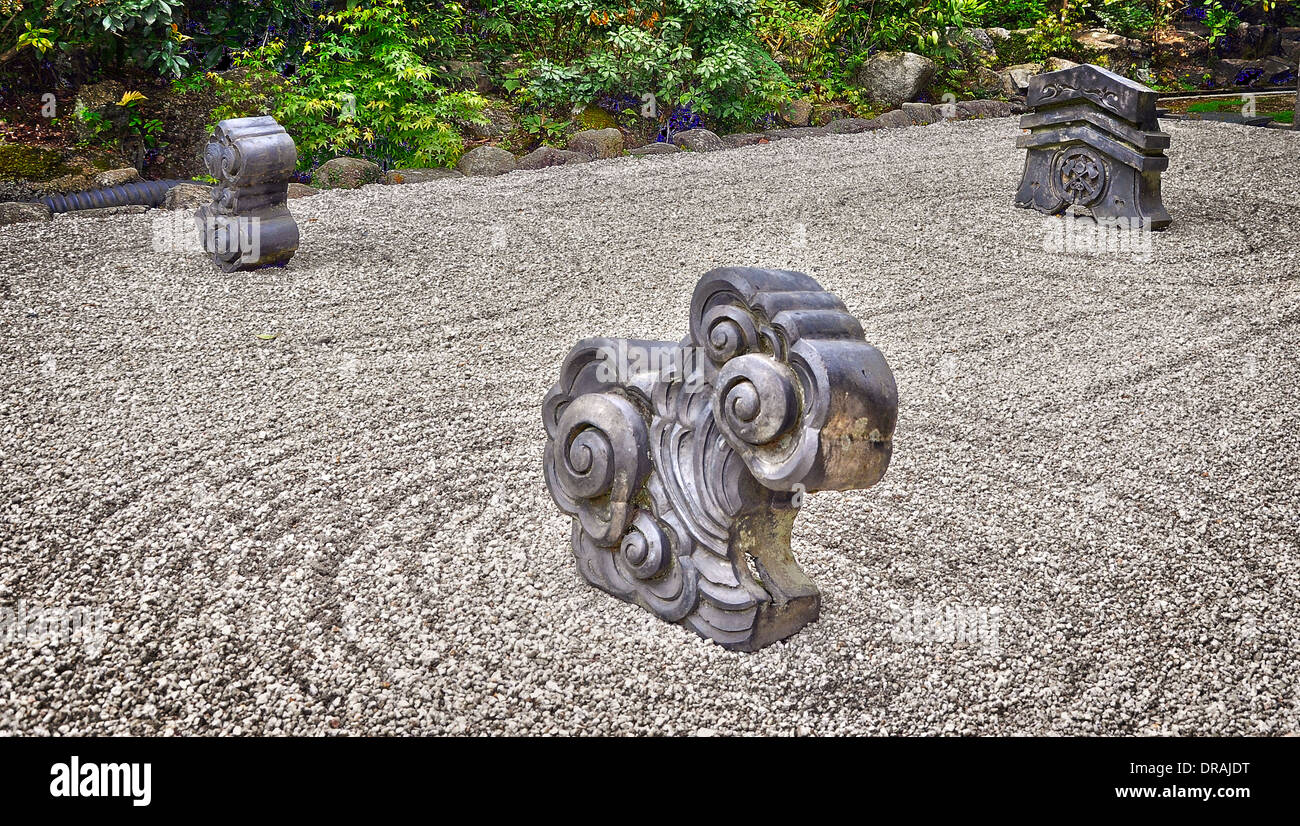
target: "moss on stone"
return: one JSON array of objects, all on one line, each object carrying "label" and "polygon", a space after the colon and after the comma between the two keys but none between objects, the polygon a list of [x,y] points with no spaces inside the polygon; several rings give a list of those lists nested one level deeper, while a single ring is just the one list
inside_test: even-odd
[{"label": "moss on stone", "polygon": [[62,153],[57,150],[17,144],[0,144],[0,178],[7,178],[34,181],[46,181],[64,174],[69,171],[63,162]]},{"label": "moss on stone", "polygon": [[613,128],[617,128],[617,121],[615,117],[604,109],[594,105],[588,105],[575,119],[578,130]]}]

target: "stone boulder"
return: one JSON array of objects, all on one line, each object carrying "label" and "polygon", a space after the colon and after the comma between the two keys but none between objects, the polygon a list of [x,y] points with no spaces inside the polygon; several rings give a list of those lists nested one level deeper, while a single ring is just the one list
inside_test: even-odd
[{"label": "stone boulder", "polygon": [[1116,56],[1131,55],[1145,58],[1151,54],[1151,45],[1140,40],[1127,38],[1121,35],[1101,29],[1090,29],[1078,32],[1074,36],[1075,42],[1083,49],[1098,55],[1107,55]]},{"label": "stone boulder", "polygon": [[141,181],[142,179],[138,171],[132,166],[104,171],[96,175],[94,181],[94,187],[99,188],[106,188]]},{"label": "stone boulder", "polygon": [[823,128],[827,134],[855,134],[882,128],[882,125],[877,123],[875,119],[851,118],[834,119]]},{"label": "stone boulder", "polygon": [[368,184],[381,182],[385,176],[378,165],[365,159],[346,157],[336,157],[317,167],[312,176],[312,185],[319,189],[356,189]]},{"label": "stone boulder", "polygon": [[471,150],[462,156],[457,166],[458,170],[467,176],[496,176],[508,173],[516,169],[517,163],[513,154],[506,150],[490,145],[484,145]]},{"label": "stone boulder", "polygon": [[674,154],[682,151],[680,147],[666,142],[656,142],[628,150],[628,154],[636,156],[652,156],[666,154]]},{"label": "stone boulder", "polygon": [[50,208],[44,204],[23,202],[5,202],[0,204],[0,226],[31,222],[44,221],[50,220],[52,214]]},{"label": "stone boulder", "polygon": [[806,100],[790,100],[779,108],[779,114],[782,120],[786,123],[793,126],[804,126],[808,125],[813,114],[813,104]]},{"label": "stone boulder", "polygon": [[446,168],[417,168],[413,169],[401,169],[388,171],[385,176],[385,183],[391,185],[414,184],[440,180],[462,178],[463,174],[457,170]]},{"label": "stone boulder", "polygon": [[935,64],[927,58],[911,52],[881,52],[871,57],[858,71],[856,81],[871,100],[884,105],[895,106],[913,99],[923,91],[934,76]]},{"label": "stone boulder", "polygon": [[996,117],[1008,117],[1012,115],[1013,106],[1006,101],[996,100],[971,100],[954,103],[958,119],[976,119]]},{"label": "stone boulder", "polygon": [[603,159],[621,156],[624,151],[624,139],[622,133],[616,128],[608,128],[583,130],[571,136],[566,144],[568,150],[586,155],[589,159]]},{"label": "stone boulder", "polygon": [[319,194],[319,190],[313,187],[299,183],[289,183],[287,189],[287,198],[290,199],[309,197]]},{"label": "stone boulder", "polygon": [[168,189],[165,195],[162,208],[168,210],[194,210],[212,202],[212,191],[210,186],[197,183],[181,183]]},{"label": "stone boulder", "polygon": [[873,119],[874,128],[894,128],[907,127],[913,125],[911,117],[900,109],[895,109],[884,113]]},{"label": "stone boulder", "polygon": [[1001,71],[1001,83],[1002,91],[1009,97],[1023,96],[1027,93],[1029,80],[1032,76],[1042,73],[1043,65],[1039,63],[1026,63],[1007,67]]},{"label": "stone boulder", "polygon": [[673,144],[685,150],[697,152],[706,152],[722,150],[726,147],[718,135],[708,129],[696,128],[676,133],[670,138]]},{"label": "stone boulder", "polygon": [[787,128],[778,128],[766,130],[762,135],[770,141],[777,141],[791,139],[822,136],[827,134],[826,129],[819,127],[789,127]]},{"label": "stone boulder", "polygon": [[543,144],[519,160],[517,168],[521,170],[536,170],[556,166],[583,163],[589,162],[589,158],[583,153],[561,149]]},{"label": "stone boulder", "polygon": [[917,102],[902,103],[900,108],[909,118],[912,125],[924,126],[933,124],[943,119],[942,115],[932,104]]},{"label": "stone boulder", "polygon": [[767,142],[767,140],[762,134],[754,133],[734,133],[720,137],[725,146],[729,148],[738,148],[756,145]]},{"label": "stone boulder", "polygon": [[1049,58],[1044,62],[1043,72],[1053,72],[1077,67],[1080,64],[1064,58],[1054,56]]}]

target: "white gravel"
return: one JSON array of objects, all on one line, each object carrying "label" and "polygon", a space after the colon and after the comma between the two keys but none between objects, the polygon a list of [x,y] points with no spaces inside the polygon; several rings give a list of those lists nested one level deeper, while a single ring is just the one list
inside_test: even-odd
[{"label": "white gravel", "polygon": [[[223,276],[198,255],[155,253],[150,240],[157,214],[0,227],[0,607],[102,609],[107,631],[55,641],[30,632],[0,637],[0,731],[14,733],[682,733],[1279,734],[1299,731],[1300,372],[1299,133],[1208,123],[1166,123],[1173,141],[1164,197],[1176,223],[1152,240],[1152,259],[1044,251],[1045,218],[1011,206],[1024,155],[1014,149],[1015,121],[1006,119],[794,141],[726,152],[614,160],[531,173],[324,194],[293,202],[303,244],[288,270]],[[541,474],[539,405],[570,345],[589,334],[676,339],[685,332],[691,286],[706,269],[733,263],[803,269],[843,298],[894,367],[902,400],[893,467],[874,490],[811,496],[795,528],[795,553],[823,591],[823,618],[792,639],[754,654],[731,653],[582,584],[570,565],[568,522],[548,499]],[[974,644],[922,623],[943,612],[988,623]]]}]

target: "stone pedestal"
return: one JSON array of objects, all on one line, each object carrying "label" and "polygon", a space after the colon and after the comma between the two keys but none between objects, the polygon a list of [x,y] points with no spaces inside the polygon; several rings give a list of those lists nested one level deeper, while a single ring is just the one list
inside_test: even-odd
[{"label": "stone pedestal", "polygon": [[286,265],[298,248],[299,236],[298,227],[286,205],[288,184],[297,162],[296,146],[291,138],[273,118],[265,116],[224,120],[219,122],[205,152],[205,162],[209,172],[219,182],[212,188],[213,202],[199,209],[195,217],[205,250],[212,254],[215,263],[225,272]]},{"label": "stone pedestal", "polygon": [[1088,210],[1096,219],[1149,221],[1151,230],[1167,227],[1172,221],[1161,200],[1161,173],[1169,166],[1164,151],[1169,145],[1169,136],[1158,129],[1155,91],[1094,65],[1088,64],[1031,77],[1026,100],[1032,111],[1022,116],[1021,127],[1030,131],[1017,139],[1017,146],[1028,150],[1022,179],[1015,205],[1057,215],[1072,207]]}]

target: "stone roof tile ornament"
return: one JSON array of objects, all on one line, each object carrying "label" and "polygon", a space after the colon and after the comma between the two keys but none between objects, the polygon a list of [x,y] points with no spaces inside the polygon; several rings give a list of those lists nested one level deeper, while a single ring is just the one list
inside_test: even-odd
[{"label": "stone roof tile ornament", "polygon": [[581,340],[566,357],[559,380],[543,400],[543,418],[548,436],[543,466],[551,495],[561,510],[572,516],[572,548],[580,574],[590,584],[731,649],[753,651],[794,634],[819,616],[820,593],[791,553],[791,530],[804,495],[813,491],[867,488],[881,479],[889,463],[897,414],[897,389],[889,366],[839,299],[802,273],[750,268],[719,268],[702,276],[691,303],[690,334],[679,343],[603,338]]},{"label": "stone roof tile ornament", "polygon": [[298,248],[299,234],[297,225],[286,204],[288,183],[297,163],[296,147],[291,137],[271,116],[225,119],[218,123],[205,151],[205,163],[211,176],[217,179],[211,204],[201,207],[194,216],[204,248],[224,272],[286,265]]},{"label": "stone roof tile ornament", "polygon": [[1160,131],[1156,114],[1156,92],[1098,66],[1086,64],[1062,70],[1035,75],[1030,80],[1026,100],[1032,111],[1022,116],[1020,126],[1030,132],[1017,138],[1017,146],[1028,150],[1016,205],[1053,215],[1063,213],[1071,207],[1086,209],[1097,219],[1150,220],[1150,229],[1163,229],[1172,221],[1161,200],[1161,174],[1168,166],[1169,135]]}]

